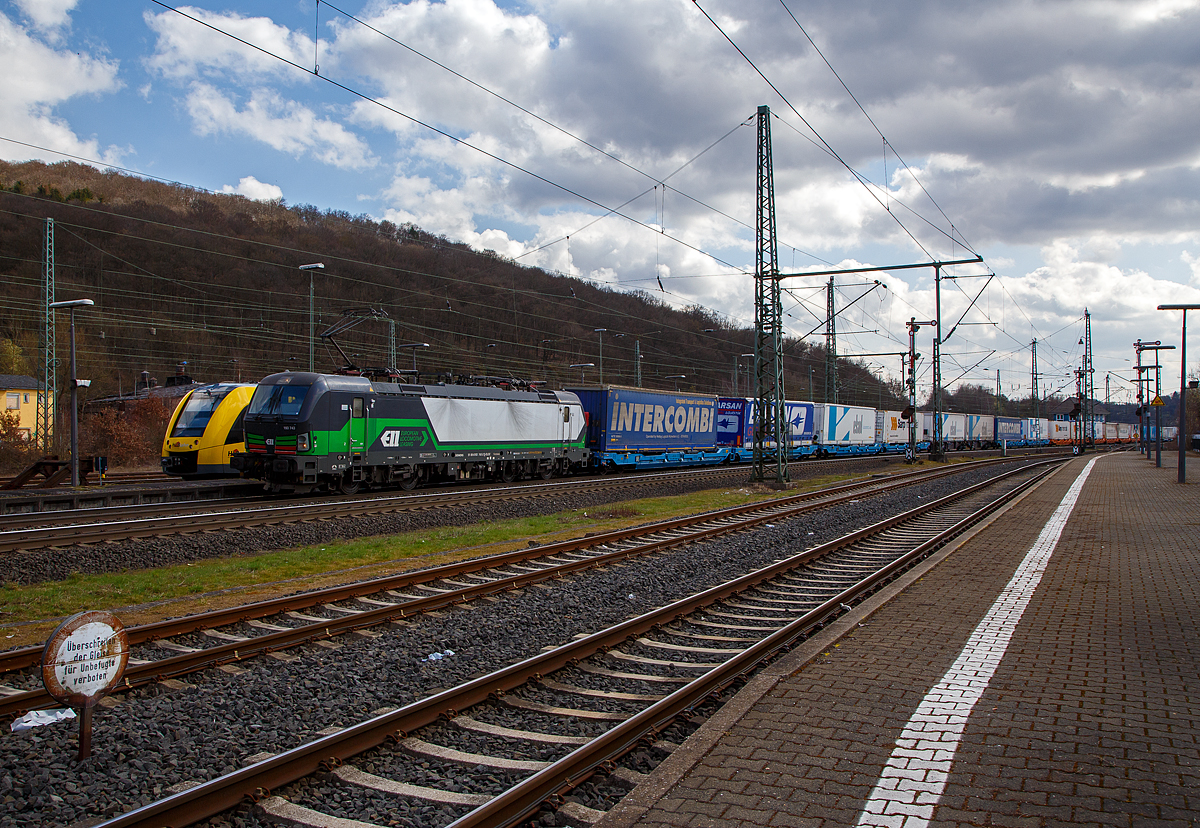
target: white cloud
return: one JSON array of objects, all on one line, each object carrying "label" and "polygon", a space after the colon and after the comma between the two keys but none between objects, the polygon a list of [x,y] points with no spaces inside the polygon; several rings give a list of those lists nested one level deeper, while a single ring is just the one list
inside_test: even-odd
[{"label": "white cloud", "polygon": [[341,168],[359,170],[372,166],[375,162],[366,143],[334,120],[320,117],[309,108],[295,101],[285,99],[273,90],[260,88],[253,91],[249,100],[241,107],[221,90],[210,84],[198,82],[192,84],[186,99],[186,106],[198,135],[229,133],[250,137],[273,148],[296,156],[309,155],[324,163]]},{"label": "white cloud", "polygon": [[[179,9],[184,15],[209,24],[213,29],[173,12],[145,13],[144,20],[157,37],[155,53],[147,59],[148,66],[167,77],[184,80],[203,75],[220,75],[240,79],[268,77],[299,77],[299,73],[271,55],[277,55],[307,68],[312,65],[314,54],[313,40],[263,17],[246,17],[233,13],[213,13],[200,8],[184,6]],[[220,32],[227,32],[262,49],[251,48]]]},{"label": "white cloud", "polygon": [[276,201],[282,199],[283,193],[279,186],[258,181],[254,176],[248,176],[240,179],[237,188],[230,185],[223,185],[221,192],[228,194],[237,194],[256,201]]},{"label": "white cloud", "polygon": [[[752,319],[753,282],[672,237],[744,268],[753,263],[755,128],[738,126],[763,102],[771,106],[781,265],[858,260],[883,263],[961,254],[960,240],[1003,253],[988,262],[1007,274],[980,299],[985,317],[1002,323],[959,328],[951,343],[1011,353],[1004,373],[1019,375],[1029,339],[1072,326],[1086,303],[1098,316],[1098,341],[1117,330],[1113,353],[1162,322],[1149,306],[1200,286],[1200,264],[1181,248],[1200,251],[1200,62],[1200,0],[997,0],[991,3],[910,0],[886,5],[813,0],[792,9],[920,180],[904,170],[779,5],[709,0],[707,9],[841,155],[877,187],[887,178],[889,211],[809,137],[807,129],[688,0],[410,0],[370,0],[359,14],[365,21],[638,168],[632,170],[363,27],[321,10],[320,42],[314,42],[312,6],[274,5],[268,17],[190,7],[185,12],[293,62],[300,70],[174,13],[144,13],[153,51],[140,57],[157,89],[136,80],[145,109],[179,99],[194,129],[216,147],[229,135],[240,152],[283,152],[303,161],[275,182],[290,195],[311,186],[312,158],[337,170],[329,198],[535,264],[662,296],[674,304],[702,302],[745,322]],[[25,131],[13,138],[93,152],[52,109],[74,95],[106,93],[117,85],[116,64],[46,48],[79,27],[89,7],[66,0],[13,0],[52,28],[18,29],[17,81],[0,88],[0,101]],[[928,273],[912,271],[890,277],[888,295],[859,302],[847,319],[892,339],[847,336],[846,348],[881,352],[908,345],[903,322],[933,315]],[[363,99],[351,100],[311,74],[316,59],[322,74],[512,163],[507,165]],[[958,317],[968,300],[944,284],[945,315]],[[230,191],[270,197],[270,187],[249,176]],[[218,181],[232,181],[259,165],[241,157]],[[1066,356],[1046,346],[1056,371],[1069,368]],[[588,200],[615,207],[634,220],[609,215]],[[664,197],[654,184],[677,170]],[[1176,282],[1153,278],[1167,263]]]},{"label": "white cloud", "polygon": [[70,13],[77,4],[78,0],[14,0],[15,3],[28,18],[40,29],[52,29],[66,24],[70,18]]},{"label": "white cloud", "polygon": [[1200,257],[1191,255],[1189,251],[1184,250],[1181,255],[1181,260],[1188,265],[1191,271],[1191,283],[1200,288]]},{"label": "white cloud", "polygon": [[[66,120],[54,113],[54,107],[79,96],[113,93],[119,88],[118,63],[66,50],[57,50],[31,37],[27,32],[0,13],[0,53],[5,56],[5,80],[0,86],[0,110],[5,113],[4,137],[70,154],[116,162],[117,150],[101,148],[97,140],[80,138]],[[33,157],[58,162],[62,157],[55,153],[46,153],[0,141],[0,155],[15,160],[24,160]]]}]

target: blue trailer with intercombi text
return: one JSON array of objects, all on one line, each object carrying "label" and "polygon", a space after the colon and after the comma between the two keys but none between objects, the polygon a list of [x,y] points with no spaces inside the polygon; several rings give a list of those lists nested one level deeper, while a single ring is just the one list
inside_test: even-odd
[{"label": "blue trailer with intercombi text", "polygon": [[671,392],[618,386],[601,386],[568,389],[579,397],[587,420],[586,445],[590,452],[590,466],[605,471],[664,468],[716,464],[730,460],[730,448],[717,443],[718,399],[714,395]]}]

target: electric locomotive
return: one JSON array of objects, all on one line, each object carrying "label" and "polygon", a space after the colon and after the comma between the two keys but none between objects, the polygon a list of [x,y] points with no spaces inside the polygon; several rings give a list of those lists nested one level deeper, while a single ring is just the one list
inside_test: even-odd
[{"label": "electric locomotive", "polygon": [[237,476],[238,471],[230,465],[230,456],[244,450],[243,416],[255,388],[254,384],[217,383],[196,388],[180,399],[168,423],[162,447],[161,462],[164,473],[190,479],[202,477]]},{"label": "electric locomotive", "polygon": [[508,483],[523,476],[553,477],[586,465],[585,416],[577,395],[531,388],[510,390],[487,385],[433,384],[423,385],[373,381],[363,376],[283,372],[261,379],[245,415],[246,451],[230,460],[244,477],[262,480],[268,492],[307,492],[322,489],[352,494],[365,486],[398,485],[402,490],[441,480],[500,480]]}]

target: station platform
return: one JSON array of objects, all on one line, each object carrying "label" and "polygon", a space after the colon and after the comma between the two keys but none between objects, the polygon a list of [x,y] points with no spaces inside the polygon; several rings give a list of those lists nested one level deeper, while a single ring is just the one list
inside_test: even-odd
[{"label": "station platform", "polygon": [[597,828],[711,826],[1150,826],[1194,826],[1200,824],[1200,463],[1190,456],[1188,484],[1177,483],[1176,454],[1161,468],[1135,452],[1073,458],[1035,489],[760,673],[598,823]]}]

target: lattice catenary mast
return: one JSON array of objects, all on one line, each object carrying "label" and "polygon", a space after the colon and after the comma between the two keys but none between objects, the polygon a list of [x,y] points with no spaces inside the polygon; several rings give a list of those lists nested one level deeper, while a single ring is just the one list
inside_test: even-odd
[{"label": "lattice catenary mast", "polygon": [[[786,418],[782,353],[783,337],[781,291],[779,281],[769,106],[763,105],[757,111],[756,269],[755,274],[755,365],[756,387],[753,456],[753,480],[764,481],[772,477],[780,485],[788,480],[787,454],[790,444]],[[773,473],[768,471],[767,445],[774,445],[775,469]]]}]

